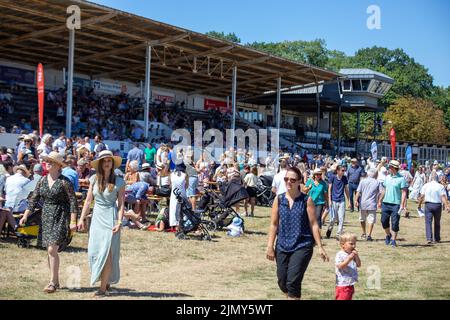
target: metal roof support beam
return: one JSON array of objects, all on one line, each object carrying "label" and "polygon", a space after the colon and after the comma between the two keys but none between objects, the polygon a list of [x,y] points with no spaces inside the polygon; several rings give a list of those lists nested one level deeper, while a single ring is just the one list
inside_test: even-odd
[{"label": "metal roof support beam", "polygon": [[145,98],[144,119],[144,127],[145,129],[144,136],[147,142],[149,131],[149,105],[151,97],[150,71],[151,69],[151,56],[152,48],[149,44],[146,48],[146,64],[145,85]]},{"label": "metal roof support beam", "polygon": [[233,68],[232,87],[232,128],[231,126],[232,132],[232,137],[231,146],[235,147],[234,146],[235,144],[235,140],[236,120],[236,101],[237,81],[237,68],[236,64]]},{"label": "metal roof support beam", "polygon": [[69,43],[68,66],[68,74],[67,97],[66,120],[66,136],[71,138],[72,124],[72,115],[73,93],[73,82],[74,62],[74,58],[75,36],[75,29],[71,28],[73,29],[69,29]]},{"label": "metal roof support beam", "polygon": [[[7,45],[12,44],[23,41],[29,39],[52,33],[64,31],[67,25],[64,24],[53,27],[42,30],[34,31],[27,34],[11,38],[6,40],[2,42],[2,47]],[[117,15],[117,13],[110,13],[105,15],[98,17],[91,18],[83,21],[83,26],[86,25],[93,24],[109,20],[110,19]]]}]

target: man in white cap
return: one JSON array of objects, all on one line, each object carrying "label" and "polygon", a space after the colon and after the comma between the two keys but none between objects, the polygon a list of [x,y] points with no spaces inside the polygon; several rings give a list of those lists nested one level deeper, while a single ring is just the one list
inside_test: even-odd
[{"label": "man in white cap", "polygon": [[[381,223],[386,233],[385,244],[393,247],[397,247],[396,240],[399,229],[400,213],[405,209],[406,205],[407,191],[408,185],[403,176],[399,174],[400,163],[394,159],[389,162],[389,169],[390,173],[386,178],[383,184],[384,188],[381,193],[378,203],[378,207],[382,209]],[[390,219],[391,220],[392,228],[390,225]]]}]

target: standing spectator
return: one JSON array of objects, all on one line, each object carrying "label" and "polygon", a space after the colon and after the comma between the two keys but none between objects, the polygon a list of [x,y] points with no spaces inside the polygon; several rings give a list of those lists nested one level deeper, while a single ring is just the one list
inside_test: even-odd
[{"label": "standing spectator", "polygon": [[[381,223],[386,234],[385,244],[393,247],[397,247],[396,240],[399,229],[400,213],[405,207],[407,190],[408,186],[403,176],[399,174],[400,163],[394,159],[389,162],[389,169],[390,173],[386,178],[383,184],[384,189],[382,191],[378,203],[378,207],[382,209]],[[391,230],[389,220],[391,220],[392,228],[392,233]]]},{"label": "standing spectator", "polygon": [[179,226],[180,220],[179,222],[180,217],[177,213],[177,207],[178,203],[177,198],[174,192],[176,190],[180,193],[182,197],[186,197],[186,189],[188,185],[188,178],[185,172],[186,167],[183,163],[176,165],[176,170],[170,175],[171,193],[170,197],[169,214],[169,223],[171,228],[176,228],[179,232]]},{"label": "standing spectator", "polygon": [[410,214],[407,208],[407,200],[409,197],[409,188],[412,186],[413,178],[411,174],[407,169],[407,165],[404,163],[402,163],[400,167],[400,169],[399,174],[403,176],[407,184],[408,188],[406,189],[407,191],[407,196],[405,204],[405,217],[408,218]]},{"label": "standing spectator", "polygon": [[336,255],[335,261],[336,285],[335,300],[352,300],[354,292],[354,285],[358,280],[358,272],[357,268],[361,266],[361,261],[358,253],[356,250],[356,235],[351,233],[346,232],[339,237],[341,249]]},{"label": "standing spectator", "polygon": [[145,162],[145,158],[144,153],[139,147],[139,143],[138,142],[134,142],[133,144],[133,148],[128,152],[126,166],[126,172],[130,171],[129,170],[130,163],[133,161],[137,161],[138,165],[138,170],[140,169],[141,165]]},{"label": "standing spectator", "polygon": [[420,192],[423,186],[426,182],[425,167],[421,165],[420,167],[419,165],[419,169],[415,174],[415,176],[412,183],[412,190],[410,194],[409,193],[409,198],[417,201],[420,195]]},{"label": "standing spectator", "polygon": [[[286,185],[286,192],[281,194],[275,198],[272,209],[268,243],[266,254],[267,259],[271,261],[276,261],[277,269],[278,284],[281,290],[288,299],[301,299],[301,285],[304,274],[308,266],[313,253],[314,242],[319,247],[319,254],[324,261],[328,261],[329,259],[322,245],[319,229],[315,214],[315,208],[312,199],[308,197],[300,191],[300,185],[302,181],[302,176],[300,172],[295,166],[287,170],[283,179]],[[277,241],[275,246],[275,237]]]},{"label": "standing spectator", "polygon": [[284,178],[286,174],[287,170],[287,164],[286,160],[282,159],[279,164],[279,168],[280,168],[279,172],[275,175],[272,184],[272,192],[276,194],[277,196],[281,194],[286,192],[286,185],[284,182]]},{"label": "standing spectator", "polygon": [[33,139],[30,134],[24,137],[24,147],[19,150],[17,159],[17,163],[20,164],[24,164],[28,166],[33,165],[36,161],[36,150],[32,143],[34,143]]},{"label": "standing spectator", "polygon": [[356,192],[362,176],[364,175],[364,171],[363,167],[359,165],[358,161],[356,158],[352,158],[354,159],[351,159],[351,165],[348,170],[347,175],[349,187],[350,199],[349,203],[350,211],[354,213],[354,195]]},{"label": "standing spectator", "polygon": [[[441,242],[440,231],[440,223],[442,211],[442,204],[444,204],[448,213],[450,208],[445,188],[443,185],[438,182],[438,174],[433,170],[430,176],[430,181],[423,186],[420,192],[420,196],[418,204],[418,208],[420,211],[422,202],[425,202],[425,225],[427,244],[433,244],[433,240],[437,243]],[[434,218],[434,238],[432,229],[433,220]]]},{"label": "standing spectator", "polygon": [[[84,138],[84,142],[83,146],[90,152],[93,150],[91,145],[89,136],[87,136]],[[80,147],[79,145],[78,148]]]},{"label": "standing spectator", "polygon": [[[244,203],[245,211],[245,215],[248,216],[253,217],[254,215],[254,208],[256,203],[257,189],[256,190],[258,180],[257,173],[257,168],[256,166],[252,166],[249,173],[245,175],[244,181],[244,185],[249,195],[249,198],[245,200],[245,205]],[[248,213],[248,203],[250,203],[251,209],[250,216]]]},{"label": "standing spectator", "polygon": [[122,162],[121,158],[113,155],[111,151],[105,150],[99,154],[99,158],[91,163],[92,167],[96,169],[96,174],[90,178],[90,185],[78,226],[78,230],[84,230],[85,227],[84,220],[90,210],[90,205],[93,199],[95,201],[89,233],[88,255],[91,274],[90,284],[93,285],[100,280],[100,287],[95,296],[103,296],[107,295],[111,284],[117,284],[120,278],[120,240],[122,220],[124,212],[124,195],[125,184],[122,178],[115,175],[114,170],[120,166]]},{"label": "standing spectator", "polygon": [[155,148],[150,142],[145,149],[144,151],[145,153],[145,159],[147,163],[149,163],[153,168],[155,161],[156,150]]},{"label": "standing spectator", "polygon": [[366,220],[368,225],[367,241],[373,241],[372,236],[373,227],[376,222],[376,212],[377,208],[378,198],[380,194],[380,184],[376,177],[377,173],[376,169],[369,169],[368,173],[368,177],[362,180],[361,181],[358,187],[356,195],[356,205],[360,212],[360,219],[361,227],[363,232],[361,238],[366,238]]},{"label": "standing spectator", "polygon": [[349,201],[349,196],[348,181],[345,175],[346,168],[338,164],[336,171],[336,175],[332,176],[329,180],[328,189],[328,193],[329,201],[331,209],[330,216],[330,223],[326,235],[327,238],[330,238],[331,234],[336,218],[338,218],[338,225],[337,238],[342,233],[344,224],[345,216],[345,197],[347,197],[347,201]]},{"label": "standing spectator", "polygon": [[191,157],[187,157],[184,162],[186,167],[186,173],[188,177],[188,187],[186,191],[186,195],[189,199],[192,206],[192,209],[195,210],[196,208],[196,200],[198,181],[198,172],[196,168],[193,164],[192,158]]},{"label": "standing spectator", "polygon": [[307,181],[306,186],[308,194],[312,199],[315,207],[315,212],[317,221],[321,230],[322,224],[322,213],[324,209],[328,207],[328,185],[322,178],[322,171],[318,166],[313,172],[313,177]]},{"label": "standing spectator", "polygon": [[39,202],[43,200],[42,213],[42,246],[47,248],[48,259],[51,277],[49,284],[45,287],[44,292],[49,293],[55,292],[59,287],[59,269],[60,263],[58,251],[66,246],[69,240],[69,230],[74,231],[76,228],[76,222],[78,211],[77,200],[72,185],[69,180],[61,174],[61,168],[65,166],[63,162],[63,158],[58,152],[51,152],[49,155],[44,157],[47,167],[48,173],[46,177],[40,180],[33,194],[28,207],[20,221],[20,225],[24,225],[26,222],[30,213],[33,213]]}]

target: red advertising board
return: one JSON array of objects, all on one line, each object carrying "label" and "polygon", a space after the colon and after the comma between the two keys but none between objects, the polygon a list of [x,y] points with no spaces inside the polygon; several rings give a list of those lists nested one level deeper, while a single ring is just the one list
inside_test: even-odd
[{"label": "red advertising board", "polygon": [[44,104],[44,72],[43,67],[41,63],[39,63],[37,69],[37,79],[36,84],[37,82],[38,102],[39,126],[39,133],[42,138],[43,134],[43,126]]},{"label": "red advertising board", "polygon": [[227,106],[226,101],[221,101],[210,99],[204,99],[204,108],[206,111],[212,109],[217,110],[223,113],[231,112],[231,104],[228,105],[228,109]]}]

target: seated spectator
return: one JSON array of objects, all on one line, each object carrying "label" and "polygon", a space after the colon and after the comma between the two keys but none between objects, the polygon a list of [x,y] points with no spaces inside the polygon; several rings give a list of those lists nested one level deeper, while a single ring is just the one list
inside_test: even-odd
[{"label": "seated spectator", "polygon": [[125,181],[127,185],[130,185],[140,181],[139,172],[138,173],[139,167],[138,161],[134,160],[130,162],[128,168],[130,169],[129,170],[125,175]]},{"label": "seated spectator", "polygon": [[[151,168],[149,163],[144,163],[142,166],[141,172],[139,172],[139,180],[147,183],[152,186],[156,186],[156,181],[150,171],[152,171],[152,168]],[[156,178],[156,173],[155,176]]]},{"label": "seated spectator", "polygon": [[167,208],[162,208],[156,218],[155,223],[156,231],[161,232],[165,230],[170,228],[169,221],[169,209]]},{"label": "seated spectator", "polygon": [[130,220],[141,230],[147,230],[148,226],[143,223],[140,221],[141,217],[138,213],[136,213],[132,210],[126,210],[128,211],[124,211],[124,217],[129,220]]},{"label": "seated spectator", "polygon": [[125,192],[125,200],[126,202],[134,205],[134,212],[140,215],[142,219],[142,221],[146,221],[146,212],[148,199],[147,198],[147,193],[149,189],[149,184],[142,181],[140,181],[127,186]]}]

